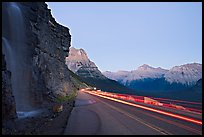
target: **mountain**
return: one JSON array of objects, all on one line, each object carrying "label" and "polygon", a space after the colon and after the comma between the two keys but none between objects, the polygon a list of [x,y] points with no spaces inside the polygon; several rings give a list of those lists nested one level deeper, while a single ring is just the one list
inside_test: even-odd
[{"label": "mountain", "polygon": [[124,84],[127,84],[134,80],[141,80],[149,78],[153,79],[158,78],[164,77],[163,76],[168,70],[160,68],[161,67],[155,68],[150,66],[146,64],[143,65],[139,67],[135,70],[129,71],[123,71],[113,72],[107,71],[103,73],[105,76],[114,80],[119,81]]},{"label": "mountain", "polygon": [[96,69],[97,71],[97,66],[92,62],[88,59],[88,57],[86,53],[83,49],[76,49],[72,47],[70,48],[69,57],[66,58],[66,64],[67,64],[69,69],[75,73],[76,72],[82,67],[92,69]]},{"label": "mountain", "polygon": [[128,82],[132,81],[133,80],[139,80],[143,79],[150,78],[154,79],[163,77],[163,76],[168,70],[163,69],[159,67],[160,68],[154,68],[148,65],[145,64],[141,66],[136,70],[131,71],[130,75],[128,77],[127,76],[125,80]]},{"label": "mountain", "polygon": [[127,76],[128,76],[130,72],[128,71],[121,71],[115,72],[105,71],[107,72],[103,72],[103,75],[107,77],[108,78],[113,79],[111,80],[115,80],[119,82],[124,85],[125,85],[125,80]]},{"label": "mountain", "polygon": [[103,73],[105,76],[111,79],[115,80],[128,87],[136,90],[147,91],[172,91],[185,89],[194,86],[198,80],[202,78],[202,64],[196,63],[193,63],[189,64],[185,64],[180,66],[176,66],[174,67],[169,70],[161,68],[162,67],[155,68],[145,64],[139,67],[135,70],[129,71],[123,71],[113,72],[107,71]]},{"label": "mountain", "polygon": [[194,63],[190,63],[192,64],[185,64],[180,66],[176,66],[172,68],[166,73],[164,77],[165,77],[165,81],[166,80],[170,83],[180,83],[191,86],[195,85],[198,80],[202,78],[202,64]]},{"label": "mountain", "polygon": [[95,66],[94,62],[90,61],[86,53],[83,49],[76,49],[73,47],[71,47],[69,52],[69,56],[67,57],[66,58],[66,64],[70,70],[77,74],[78,75],[82,77],[90,77],[94,78],[96,77],[102,79],[107,79],[98,69],[96,65]]},{"label": "mountain", "polygon": [[128,88],[114,80],[112,80],[108,78],[103,75],[95,64],[95,63],[91,61],[88,57],[86,53],[83,49],[76,49],[73,47],[72,46],[69,50],[69,55],[70,56],[66,57],[66,64],[71,71],[72,71],[80,77],[83,81],[89,85],[105,91],[115,92],[122,93],[132,93],[136,91],[134,91]]}]

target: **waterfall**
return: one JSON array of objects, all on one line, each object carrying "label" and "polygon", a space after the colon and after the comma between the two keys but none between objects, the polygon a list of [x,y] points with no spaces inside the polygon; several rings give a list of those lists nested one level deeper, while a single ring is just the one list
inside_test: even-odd
[{"label": "waterfall", "polygon": [[22,13],[18,3],[12,2],[8,2],[6,5],[6,15],[4,16],[5,26],[3,27],[3,31],[9,31],[5,33],[9,34],[8,35],[2,37],[2,42],[3,50],[2,50],[5,55],[5,59],[7,64],[7,68],[11,71],[11,78],[12,88],[16,104],[16,109],[18,114],[18,111],[30,111],[34,109],[32,105],[30,87],[30,83],[32,75],[32,72],[28,62],[29,61],[28,52],[29,54],[28,49],[24,39],[26,39],[25,34],[24,21]]},{"label": "waterfall", "polygon": [[5,65],[7,65],[7,69],[10,70],[11,70],[12,66],[11,68],[12,64],[16,63],[15,62],[14,63],[12,59],[11,61],[12,55],[11,51],[12,53],[11,47],[7,39],[3,37],[2,38],[2,42],[3,48],[2,46],[2,51],[5,55],[5,59],[7,64]]}]

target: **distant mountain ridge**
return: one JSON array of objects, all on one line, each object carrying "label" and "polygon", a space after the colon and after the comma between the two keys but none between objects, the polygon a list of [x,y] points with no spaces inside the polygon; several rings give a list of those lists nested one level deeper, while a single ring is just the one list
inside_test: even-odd
[{"label": "distant mountain ridge", "polygon": [[170,70],[160,68],[162,67],[155,68],[150,66],[146,64],[142,65],[143,66],[138,67],[138,69],[130,71],[124,71],[112,72],[108,71],[102,73],[108,78],[118,81],[123,84],[126,85],[130,84],[132,81],[148,79],[152,79],[163,78],[170,84],[176,83],[178,84],[182,84],[187,86],[191,86],[195,85],[198,80],[202,78],[202,64],[196,63],[193,63],[189,64],[185,64],[180,66],[176,66],[170,69]]},{"label": "distant mountain ridge", "polygon": [[181,66],[176,66],[172,68],[166,73],[164,77],[165,77],[165,78],[168,82],[173,83],[173,82],[185,84],[191,86],[195,85],[198,80],[202,78],[202,64],[196,63],[187,63],[189,64],[179,65]]},{"label": "distant mountain ridge", "polygon": [[193,101],[199,102],[202,101],[202,64],[196,63],[188,63],[190,64],[186,64],[178,66],[173,67],[169,70],[160,68],[161,67],[155,68],[145,64],[139,67],[135,70],[129,71],[123,71],[113,72],[107,71],[103,73],[107,78],[113,79],[130,88],[138,91],[137,95],[148,96],[160,97],[167,98],[184,100]]}]

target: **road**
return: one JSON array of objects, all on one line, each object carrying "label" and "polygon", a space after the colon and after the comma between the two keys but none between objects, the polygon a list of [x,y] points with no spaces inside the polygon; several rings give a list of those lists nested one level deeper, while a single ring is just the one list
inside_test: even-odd
[{"label": "road", "polygon": [[116,102],[95,96],[84,92],[78,91],[76,99],[75,106],[72,111],[66,128],[64,134],[67,135],[202,135],[202,125],[197,124],[160,114],[139,108]]}]

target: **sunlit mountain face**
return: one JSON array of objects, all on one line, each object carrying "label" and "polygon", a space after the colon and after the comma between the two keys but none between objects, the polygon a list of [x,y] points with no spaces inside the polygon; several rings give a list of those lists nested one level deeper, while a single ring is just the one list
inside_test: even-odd
[{"label": "sunlit mountain face", "polygon": [[114,80],[112,80],[103,75],[98,68],[95,63],[91,61],[88,57],[87,53],[82,49],[77,49],[73,47],[71,47],[69,51],[69,55],[66,59],[66,64],[69,69],[76,74],[81,77],[81,79],[91,86],[96,87],[99,89],[101,89],[107,91],[125,93],[131,93],[136,92]]}]

